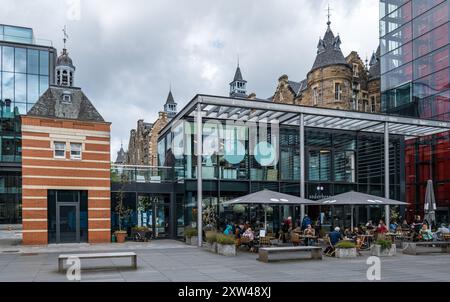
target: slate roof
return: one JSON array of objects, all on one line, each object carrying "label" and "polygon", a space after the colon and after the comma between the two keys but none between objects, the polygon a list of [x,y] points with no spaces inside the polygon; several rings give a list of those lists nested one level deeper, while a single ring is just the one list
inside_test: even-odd
[{"label": "slate roof", "polygon": [[243,78],[239,65],[236,70],[235,75],[233,81],[233,82],[235,81],[239,81],[246,82]]},{"label": "slate roof", "polygon": [[166,103],[167,104],[175,104],[175,100],[174,99],[171,91],[170,90],[167,98]]},{"label": "slate roof", "polygon": [[[50,86],[44,94],[39,99],[35,105],[29,110],[28,115],[54,118],[73,119],[82,121],[105,122],[103,118],[80,88],[60,86]],[[67,94],[66,93],[71,95],[71,102],[63,102],[63,94]]]},{"label": "slate roof", "polygon": [[288,82],[289,87],[293,90],[296,96],[299,96],[301,93],[302,92],[307,89],[307,80],[305,79],[299,82],[289,81]]},{"label": "slate roof", "polygon": [[369,80],[381,78],[380,77],[381,70],[380,67],[380,47],[378,47],[376,53],[372,54],[372,57],[370,61],[369,76]]},{"label": "slate roof", "polygon": [[56,66],[68,66],[74,69],[75,69],[72,59],[70,58],[66,49],[64,48],[61,54],[57,59],[56,64]]},{"label": "slate roof", "polygon": [[125,163],[126,152],[124,150],[122,146],[121,147],[119,151],[118,150],[117,157],[115,163],[117,164],[121,164]]},{"label": "slate roof", "polygon": [[345,58],[340,48],[341,41],[339,36],[335,37],[329,25],[325,34],[324,38],[319,40],[317,55],[315,61],[311,70],[312,71],[318,68],[322,68],[330,65],[334,65],[343,64],[347,65]]}]

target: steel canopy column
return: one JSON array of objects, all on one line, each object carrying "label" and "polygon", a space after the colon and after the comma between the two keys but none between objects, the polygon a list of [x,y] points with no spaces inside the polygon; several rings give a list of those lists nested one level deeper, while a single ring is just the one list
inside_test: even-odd
[{"label": "steel canopy column", "polygon": [[[300,151],[300,196],[301,198],[305,198],[305,149],[304,151],[305,145],[304,123],[304,114],[302,113],[300,114],[299,125],[299,129]],[[301,205],[301,214],[300,212],[301,223],[302,223],[305,216],[305,205]]]},{"label": "steel canopy column", "polygon": [[[384,138],[384,155],[385,167],[384,165],[385,173],[385,198],[388,199],[390,198],[390,175],[389,154],[389,123],[385,121]],[[390,210],[389,205],[385,205],[385,222],[388,229],[389,229],[390,219]]]},{"label": "steel canopy column", "polygon": [[200,103],[197,106],[196,126],[197,132],[197,146],[196,150],[197,158],[197,219],[198,241],[198,247],[202,247],[202,191],[203,193],[202,184],[202,107]]}]

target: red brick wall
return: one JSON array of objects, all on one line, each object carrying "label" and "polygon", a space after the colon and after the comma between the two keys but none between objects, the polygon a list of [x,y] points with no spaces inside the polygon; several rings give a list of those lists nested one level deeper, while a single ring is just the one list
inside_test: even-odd
[{"label": "red brick wall", "polygon": [[[90,243],[101,243],[110,242],[111,236],[110,208],[111,204],[110,197],[110,123],[82,122],[78,121],[22,116],[22,123],[22,179],[23,236],[23,245],[40,245],[48,243],[47,224],[47,198],[48,190],[83,190],[88,191],[88,239]],[[70,142],[83,143],[82,160],[71,160],[69,146]],[[66,142],[66,159],[54,159],[53,142]]]}]

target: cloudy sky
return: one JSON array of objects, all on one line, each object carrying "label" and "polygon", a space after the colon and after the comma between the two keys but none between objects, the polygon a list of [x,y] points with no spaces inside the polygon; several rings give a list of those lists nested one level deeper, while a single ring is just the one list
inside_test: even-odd
[{"label": "cloudy sky", "polygon": [[[62,28],[67,25],[69,36],[68,49],[76,67],[76,85],[82,88],[106,120],[112,122],[112,157],[119,150],[121,141],[128,146],[129,132],[140,118],[153,123],[166,100],[170,84],[175,98],[181,108],[198,93],[227,95],[230,82],[234,75],[238,54],[243,75],[248,82],[248,92],[255,92],[258,97],[266,98],[274,94],[278,77],[286,73],[291,80],[302,80],[313,65],[318,39],[326,30],[326,9],[329,2],[331,9],[332,30],[341,36],[344,55],[355,49],[363,59],[374,51],[378,44],[378,0],[126,0],[1,0],[0,23],[32,27],[37,38],[52,40],[59,52],[62,47]],[[81,10],[76,10],[79,2]]]}]

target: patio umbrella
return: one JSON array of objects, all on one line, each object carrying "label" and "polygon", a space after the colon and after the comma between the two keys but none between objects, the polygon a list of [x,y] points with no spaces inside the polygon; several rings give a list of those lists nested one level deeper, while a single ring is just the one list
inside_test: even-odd
[{"label": "patio umbrella", "polygon": [[425,218],[431,226],[431,225],[436,219],[435,214],[436,208],[436,204],[433,186],[433,182],[432,180],[428,180],[427,185],[425,197],[424,207],[425,213]]},{"label": "patio umbrella", "polygon": [[407,205],[407,203],[391,199],[388,199],[376,196],[358,192],[352,191],[345,193],[319,200],[318,202],[322,205],[351,205],[351,227],[353,230],[353,207],[356,205]]},{"label": "patio umbrella", "polygon": [[[241,197],[224,202],[223,205],[248,204],[274,205],[319,205],[317,202],[296,196],[286,194],[264,189],[264,190],[254,193],[249,194]],[[267,224],[266,217],[265,218],[265,228]]]}]

